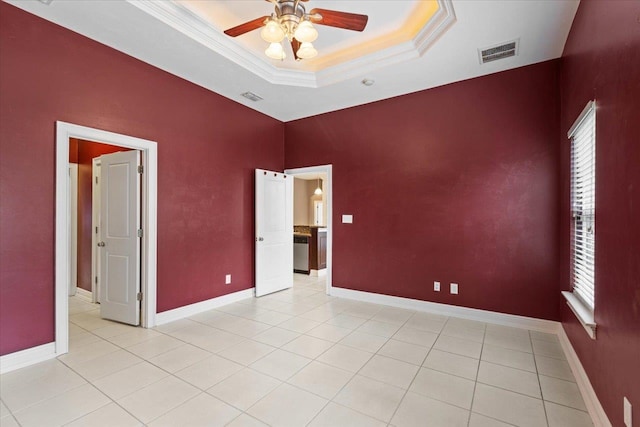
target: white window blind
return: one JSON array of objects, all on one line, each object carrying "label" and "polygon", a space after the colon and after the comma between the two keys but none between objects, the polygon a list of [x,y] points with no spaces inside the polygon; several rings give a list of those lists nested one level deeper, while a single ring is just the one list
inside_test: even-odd
[{"label": "white window blind", "polygon": [[587,106],[569,132],[568,136],[571,140],[571,200],[573,220],[572,231],[573,292],[592,312],[594,308],[595,278],[594,270],[595,264],[595,102],[591,101]]}]

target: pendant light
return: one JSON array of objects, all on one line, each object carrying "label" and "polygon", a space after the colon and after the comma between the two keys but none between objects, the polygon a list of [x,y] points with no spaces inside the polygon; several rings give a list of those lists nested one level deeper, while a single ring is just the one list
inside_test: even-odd
[{"label": "pendant light", "polygon": [[315,195],[322,195],[322,189],[320,184],[320,180],[318,177],[318,185],[314,192]]}]

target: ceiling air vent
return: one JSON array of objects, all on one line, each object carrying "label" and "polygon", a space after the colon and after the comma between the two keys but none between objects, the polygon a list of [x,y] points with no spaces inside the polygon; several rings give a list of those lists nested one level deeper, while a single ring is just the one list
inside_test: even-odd
[{"label": "ceiling air vent", "polygon": [[262,100],[263,98],[251,92],[245,92],[240,95],[252,101],[256,102]]},{"label": "ceiling air vent", "polygon": [[54,0],[38,0],[42,3],[46,5],[48,5]]},{"label": "ceiling air vent", "polygon": [[500,45],[489,47],[482,49],[478,49],[479,53],[480,59],[481,64],[483,64],[501,59],[515,56],[518,54],[518,50],[519,40],[515,40]]}]

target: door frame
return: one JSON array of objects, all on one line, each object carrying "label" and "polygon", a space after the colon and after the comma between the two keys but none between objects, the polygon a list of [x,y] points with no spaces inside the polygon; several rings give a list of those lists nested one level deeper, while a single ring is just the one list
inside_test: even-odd
[{"label": "door frame", "polygon": [[333,236],[333,206],[332,175],[332,164],[324,165],[298,168],[285,169],[285,173],[293,176],[311,173],[326,173],[326,181],[323,186],[324,191],[326,192],[327,214],[327,263],[326,286],[325,294],[330,295],[332,290],[332,258]]},{"label": "door frame", "polygon": [[67,211],[70,197],[68,185],[69,149],[69,137],[98,142],[133,149],[140,150],[144,172],[142,176],[142,225],[144,232],[142,239],[141,270],[141,287],[143,298],[141,310],[143,327],[148,328],[155,326],[156,306],[157,266],[157,142],[64,122],[56,121],[56,174],[55,195],[56,199],[55,222],[55,349],[56,355],[67,353],[69,345],[68,310],[69,256],[70,232]]},{"label": "door frame", "polygon": [[78,163],[69,163],[69,187],[70,199],[68,216],[70,231],[70,269],[69,292],[69,296],[75,295],[77,291],[77,284],[78,248],[77,231],[78,217],[77,213],[78,205]]}]

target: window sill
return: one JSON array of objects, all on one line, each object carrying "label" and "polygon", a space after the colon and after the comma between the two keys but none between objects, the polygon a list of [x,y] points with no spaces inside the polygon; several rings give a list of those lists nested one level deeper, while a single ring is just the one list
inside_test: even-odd
[{"label": "window sill", "polygon": [[596,326],[594,315],[572,292],[562,291],[562,293],[566,300],[568,305],[576,316],[590,337],[595,340],[596,338]]}]

